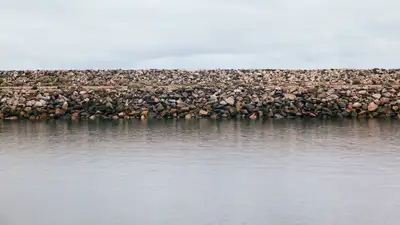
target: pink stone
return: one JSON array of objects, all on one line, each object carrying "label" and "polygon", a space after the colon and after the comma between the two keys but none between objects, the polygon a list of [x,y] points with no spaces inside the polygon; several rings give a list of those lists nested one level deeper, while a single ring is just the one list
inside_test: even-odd
[{"label": "pink stone", "polygon": [[368,106],[368,111],[374,111],[378,108],[378,104],[377,106],[374,102],[371,102]]}]

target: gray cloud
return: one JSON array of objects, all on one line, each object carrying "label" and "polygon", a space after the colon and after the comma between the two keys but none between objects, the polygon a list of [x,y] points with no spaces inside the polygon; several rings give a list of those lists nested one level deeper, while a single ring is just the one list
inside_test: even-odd
[{"label": "gray cloud", "polygon": [[55,0],[32,1],[28,0],[0,0],[0,69],[73,68],[301,68],[346,67],[358,68],[367,67],[398,67],[397,58],[400,52],[400,17],[396,10],[400,8],[400,2],[395,0],[357,0],[353,1],[337,0],[274,0],[249,0],[245,1],[233,0],[116,0],[71,0],[67,1]]}]

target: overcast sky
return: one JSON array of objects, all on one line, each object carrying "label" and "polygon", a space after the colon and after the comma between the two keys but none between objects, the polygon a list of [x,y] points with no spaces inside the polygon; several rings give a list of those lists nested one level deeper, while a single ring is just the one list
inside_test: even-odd
[{"label": "overcast sky", "polygon": [[357,68],[374,67],[400,67],[400,0],[395,0],[0,0],[0,70],[8,69],[125,68],[302,68],[343,67]]}]

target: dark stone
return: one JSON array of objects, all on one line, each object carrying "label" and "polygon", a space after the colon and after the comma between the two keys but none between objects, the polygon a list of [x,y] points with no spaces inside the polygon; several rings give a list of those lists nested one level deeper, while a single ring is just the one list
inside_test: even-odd
[{"label": "dark stone", "polygon": [[338,106],[341,108],[346,108],[347,107],[346,103],[342,102],[338,102]]}]

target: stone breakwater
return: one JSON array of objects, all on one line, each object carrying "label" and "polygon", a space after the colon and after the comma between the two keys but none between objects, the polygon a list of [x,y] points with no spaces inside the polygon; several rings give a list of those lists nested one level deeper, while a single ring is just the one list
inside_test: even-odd
[{"label": "stone breakwater", "polygon": [[369,70],[337,70],[330,70],[153,70],[127,70],[37,71],[0,71],[0,118],[13,120],[18,119],[100,119],[197,118],[247,118],[251,119],[264,118],[285,118],[308,117],[334,118],[355,117],[364,118],[383,117],[400,118],[400,70],[373,69]]}]

